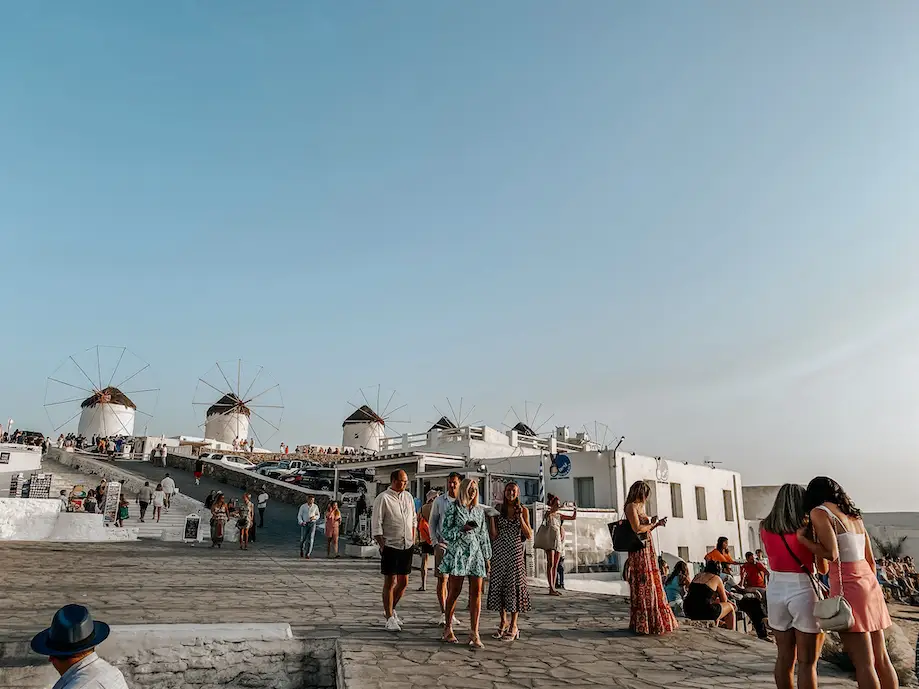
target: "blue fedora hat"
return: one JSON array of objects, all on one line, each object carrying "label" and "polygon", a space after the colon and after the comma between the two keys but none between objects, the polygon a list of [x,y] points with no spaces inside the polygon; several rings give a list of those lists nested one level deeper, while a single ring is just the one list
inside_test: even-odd
[{"label": "blue fedora hat", "polygon": [[31,649],[38,654],[54,657],[70,657],[91,649],[109,636],[110,628],[106,623],[94,621],[88,609],[82,605],[71,604],[63,607],[55,613],[50,627],[37,634],[31,641]]}]

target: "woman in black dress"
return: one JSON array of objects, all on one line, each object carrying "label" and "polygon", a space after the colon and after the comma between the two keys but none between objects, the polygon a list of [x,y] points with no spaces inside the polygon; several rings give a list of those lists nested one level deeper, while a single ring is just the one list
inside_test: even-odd
[{"label": "woman in black dress", "polygon": [[493,543],[487,602],[487,609],[501,612],[501,620],[499,627],[493,638],[511,641],[519,638],[518,614],[530,610],[530,599],[524,561],[524,543],[532,537],[528,510],[519,503],[519,487],[514,481],[505,485],[503,502],[498,509],[498,514],[489,520],[490,533]]}]

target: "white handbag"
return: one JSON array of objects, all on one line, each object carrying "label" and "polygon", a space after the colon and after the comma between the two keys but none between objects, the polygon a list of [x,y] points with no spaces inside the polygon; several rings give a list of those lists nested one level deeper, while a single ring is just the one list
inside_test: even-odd
[{"label": "white handbag", "polygon": [[[851,606],[844,596],[843,585],[843,580],[840,561],[836,564],[839,576],[840,594],[834,597],[826,597],[816,602],[814,606],[814,615],[821,629],[825,632],[845,632],[854,625],[854,617]],[[820,597],[820,591],[817,596]]]}]

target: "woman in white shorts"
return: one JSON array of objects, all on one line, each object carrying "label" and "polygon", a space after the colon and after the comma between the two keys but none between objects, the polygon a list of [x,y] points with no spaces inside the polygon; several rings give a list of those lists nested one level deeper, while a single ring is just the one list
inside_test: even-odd
[{"label": "woman in white shorts", "polygon": [[825,560],[816,561],[811,551],[799,542],[797,532],[807,521],[804,505],[804,487],[794,484],[785,484],[779,490],[773,508],[761,525],[761,537],[771,568],[766,594],[767,600],[768,622],[774,633],[778,652],[774,672],[777,689],[794,689],[794,668],[797,660],[797,689],[815,689],[817,685],[816,665],[825,638],[814,615],[814,604],[818,601],[813,574],[815,568],[822,573],[828,568]]}]

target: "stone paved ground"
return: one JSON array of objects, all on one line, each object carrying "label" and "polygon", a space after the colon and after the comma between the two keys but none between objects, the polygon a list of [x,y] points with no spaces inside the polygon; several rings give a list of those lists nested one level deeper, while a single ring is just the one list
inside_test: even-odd
[{"label": "stone paved ground", "polygon": [[[639,638],[627,632],[627,605],[624,599],[572,593],[561,598],[548,597],[543,589],[534,590],[532,613],[522,622],[522,639],[509,645],[489,639],[497,618],[490,612],[483,613],[482,635],[487,647],[484,651],[440,643],[434,592],[417,592],[418,577],[414,575],[400,611],[406,623],[403,634],[383,632],[376,563],[351,560],[298,560],[289,548],[264,544],[244,552],[178,544],[138,542],[114,544],[0,544],[0,605],[6,614],[0,621],[0,640],[23,639],[46,624],[56,608],[69,601],[87,604],[100,618],[111,623],[288,621],[298,635],[317,638],[338,637],[343,669],[342,683],[349,689],[386,689],[440,686],[559,688],[603,686],[642,689],[670,687],[744,689],[771,688],[774,645],[728,632],[685,628],[666,638]],[[830,666],[820,665],[821,687],[854,687],[855,683]],[[456,634],[463,640],[467,615],[459,614],[461,625]]]}]

